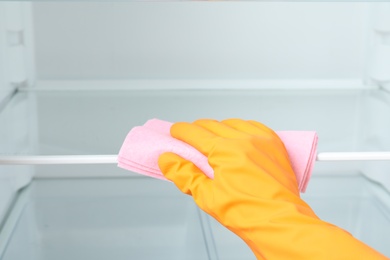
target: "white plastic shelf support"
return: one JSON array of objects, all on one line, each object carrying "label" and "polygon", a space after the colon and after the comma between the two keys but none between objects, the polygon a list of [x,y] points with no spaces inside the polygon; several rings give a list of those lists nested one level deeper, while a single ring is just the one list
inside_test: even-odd
[{"label": "white plastic shelf support", "polygon": [[[0,156],[0,165],[37,165],[60,164],[117,164],[117,155],[65,155],[43,156],[18,156],[16,155],[12,156],[6,155],[8,156]],[[326,152],[317,154],[316,160],[319,161],[385,161],[390,160],[390,152]]]},{"label": "white plastic shelf support", "polygon": [[9,72],[9,79],[10,83],[18,85],[27,80],[26,67],[26,55],[25,51],[26,47],[25,36],[24,6],[25,4],[18,2],[6,2],[3,6],[5,14],[5,20],[7,36],[7,44],[8,42],[7,51]]},{"label": "white plastic shelf support", "polygon": [[389,91],[390,85],[390,3],[383,3],[372,3],[371,17],[370,48],[369,55],[370,59],[368,69],[368,74],[371,80],[373,80],[375,85],[379,86]]}]

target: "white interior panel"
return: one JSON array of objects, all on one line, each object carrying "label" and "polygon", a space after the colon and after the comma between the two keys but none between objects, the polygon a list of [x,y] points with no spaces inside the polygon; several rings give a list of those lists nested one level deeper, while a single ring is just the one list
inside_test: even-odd
[{"label": "white interior panel", "polygon": [[36,2],[34,6],[34,26],[36,41],[36,66],[39,79],[127,79],[131,78],[164,79],[289,79],[363,78],[364,65],[367,3],[323,3],[215,2],[171,2],[165,3],[137,2],[125,3],[97,2],[93,3],[81,2]]}]

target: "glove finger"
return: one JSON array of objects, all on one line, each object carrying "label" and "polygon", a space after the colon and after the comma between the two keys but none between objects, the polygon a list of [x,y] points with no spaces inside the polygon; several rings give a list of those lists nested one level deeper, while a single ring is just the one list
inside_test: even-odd
[{"label": "glove finger", "polygon": [[259,129],[265,132],[269,133],[269,134],[274,136],[278,138],[276,139],[279,139],[278,135],[275,132],[275,131],[263,124],[257,121],[252,120],[248,120],[248,124],[249,123],[253,125]]},{"label": "glove finger", "polygon": [[247,121],[239,119],[228,119],[221,122],[223,123],[230,126],[231,127],[236,129],[236,130],[244,132],[250,135],[262,137],[266,137],[270,138],[280,146],[278,147],[283,147],[284,153],[287,156],[287,152],[283,142],[282,141],[275,131],[261,123],[251,120]]},{"label": "glove finger", "polygon": [[[221,122],[227,125],[238,130],[254,136],[264,137],[265,136],[269,137],[270,136],[272,137],[272,141],[278,146],[271,145],[266,149],[272,150],[277,149],[278,151],[273,152],[274,156],[278,158],[278,161],[282,162],[288,161],[287,167],[290,165],[289,156],[285,147],[285,146],[280,138],[273,130],[262,124],[258,122],[254,121],[246,121],[239,119],[229,119]],[[263,148],[262,144],[261,142],[260,147]],[[280,154],[283,156],[276,156]]]},{"label": "glove finger", "polygon": [[199,196],[201,196],[205,189],[209,188],[212,180],[207,177],[202,171],[191,162],[182,158],[178,155],[173,153],[167,152],[169,153],[163,153],[159,158],[158,163],[159,167],[163,174],[167,179],[171,181],[184,193],[193,196],[196,201]]},{"label": "glove finger", "polygon": [[287,151],[283,142],[280,138],[275,131],[261,123],[253,120],[249,120],[248,123],[254,126],[260,130],[265,132],[267,133],[274,138],[273,141],[277,142],[279,145],[279,147],[283,147],[283,149],[284,155],[288,157],[288,155]]},{"label": "glove finger", "polygon": [[181,123],[176,123],[172,126],[170,130],[171,136],[184,142],[187,143],[195,148],[203,154],[208,157],[209,153],[214,146],[216,142],[220,137],[200,126],[191,123],[179,122]]},{"label": "glove finger", "polygon": [[260,136],[270,135],[274,136],[275,134],[273,130],[269,128],[262,124],[255,121],[249,121],[238,119],[226,119],[228,120],[223,120],[222,123],[228,125],[228,126],[237,130],[251,135]]},{"label": "glove finger", "polygon": [[194,124],[202,127],[213,133],[218,136],[225,138],[240,138],[245,137],[248,135],[240,131],[238,131],[234,128],[230,127],[230,126],[217,121],[216,120],[202,119],[203,120],[198,120],[194,122]]}]

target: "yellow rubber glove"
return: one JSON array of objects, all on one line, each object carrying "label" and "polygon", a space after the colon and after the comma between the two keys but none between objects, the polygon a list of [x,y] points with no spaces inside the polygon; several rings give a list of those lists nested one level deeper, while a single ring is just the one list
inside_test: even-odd
[{"label": "yellow rubber glove", "polygon": [[197,149],[207,157],[210,165],[214,170],[215,175],[213,180],[206,176],[192,163],[172,153],[165,153],[159,157],[159,166],[166,178],[174,182],[177,187],[184,193],[191,195],[199,207],[244,240],[252,250],[258,259],[285,260],[324,259],[328,260],[337,259],[370,260],[387,258],[356,239],[342,229],[320,220],[311,209],[300,197],[298,185],[283,144],[279,138],[272,130],[257,122],[233,119],[220,122],[213,120],[200,120],[193,123],[177,123],[172,126],[171,131],[172,136],[189,144]]}]

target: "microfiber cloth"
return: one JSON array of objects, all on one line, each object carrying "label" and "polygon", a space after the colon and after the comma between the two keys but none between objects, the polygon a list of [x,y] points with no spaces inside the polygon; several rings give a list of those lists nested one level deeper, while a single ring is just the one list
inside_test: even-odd
[{"label": "microfiber cloth", "polygon": [[[148,120],[143,126],[134,127],[128,134],[123,143],[118,155],[118,166],[127,170],[160,179],[166,180],[158,166],[158,159],[161,154],[167,152],[173,152],[192,162],[209,177],[213,179],[214,171],[208,163],[207,157],[193,147],[186,143],[174,138],[170,134],[170,128],[172,123],[156,119]],[[316,132],[308,131],[278,131],[276,132],[284,144],[288,153],[290,161],[298,182],[300,191],[304,193],[310,179],[316,155],[317,142],[318,138]]]}]

